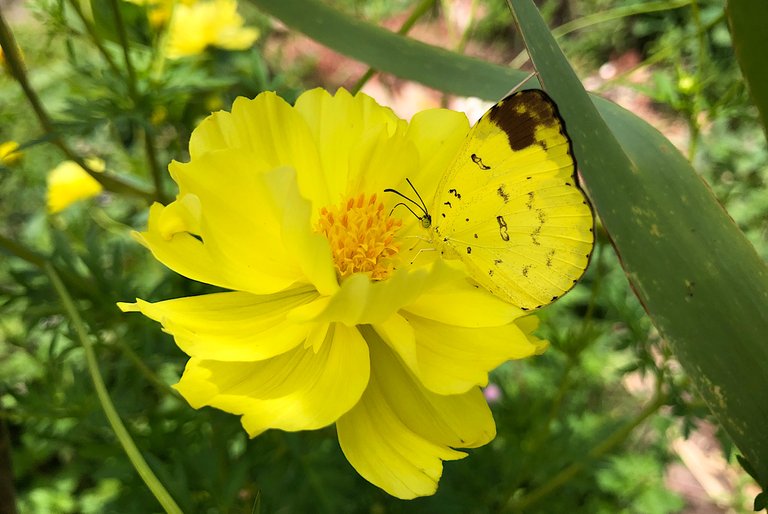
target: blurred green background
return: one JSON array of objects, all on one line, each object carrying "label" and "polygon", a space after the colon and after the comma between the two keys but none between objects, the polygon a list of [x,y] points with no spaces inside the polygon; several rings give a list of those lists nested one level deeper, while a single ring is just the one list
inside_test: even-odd
[{"label": "blurred green background", "polygon": [[[114,302],[139,297],[156,300],[206,292],[208,287],[173,275],[130,238],[129,231],[145,227],[147,200],[108,191],[54,215],[46,213],[46,176],[66,156],[44,135],[17,82],[8,71],[0,72],[0,140],[21,143],[22,159],[0,165],[0,234],[50,258],[66,283],[94,340],[100,368],[118,412],[153,470],[185,512],[218,513],[284,512],[425,513],[570,512],[601,513],[744,512],[760,490],[735,461],[732,444],[709,418],[708,412],[633,294],[604,231],[598,230],[598,245],[586,276],[571,294],[541,312],[540,336],[550,339],[553,348],[538,358],[501,365],[486,392],[497,422],[498,438],[463,460],[447,464],[436,496],[405,502],[390,497],[358,476],[341,454],[333,428],[304,433],[269,432],[249,441],[236,417],[211,409],[193,410],[168,387],[179,378],[186,356],[147,318],[121,315]],[[171,159],[184,160],[190,131],[211,110],[228,109],[235,97],[274,89],[289,101],[312,86],[353,88],[368,67],[331,52],[264,15],[256,6],[241,0],[238,11],[261,35],[251,48],[238,51],[210,48],[198,55],[176,60],[158,56],[158,32],[147,16],[147,6],[119,2],[137,77],[126,81],[117,30],[108,2],[50,0],[11,2],[0,3],[22,50],[32,87],[77,155],[102,157],[110,171],[147,190],[153,186],[153,160],[162,171]],[[585,85],[646,119],[681,149],[764,259],[768,256],[768,155],[763,131],[736,64],[722,3],[716,0],[651,2],[608,0],[547,0],[537,4]],[[0,416],[7,433],[19,511],[31,513],[144,513],[162,511],[115,440],[88,379],[84,354],[44,272],[7,253],[0,255]],[[496,63],[529,66],[505,3],[491,0],[430,2],[410,33],[417,39]],[[375,75],[362,89],[405,117],[421,109],[443,105],[480,115],[489,104],[455,98],[389,75]],[[330,0],[324,3],[362,20],[397,30],[424,1]],[[160,197],[173,197],[175,185],[163,173]]]}]

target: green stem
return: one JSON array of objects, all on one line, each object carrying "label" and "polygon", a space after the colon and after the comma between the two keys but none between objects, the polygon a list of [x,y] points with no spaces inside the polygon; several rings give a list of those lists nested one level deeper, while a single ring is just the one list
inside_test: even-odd
[{"label": "green stem", "polygon": [[96,31],[92,23],[87,18],[83,12],[78,0],[69,0],[70,5],[77,15],[91,39],[94,45],[102,56],[114,74],[118,77],[122,75],[121,71],[106,49],[100,37]]},{"label": "green stem", "polygon": [[689,117],[690,141],[688,151],[688,157],[689,161],[693,162],[700,138],[701,129],[698,119],[698,114],[700,110],[701,98],[701,91],[706,63],[706,33],[701,18],[699,6],[697,0],[692,0],[691,5],[691,11],[697,33],[698,53],[697,57],[698,63],[697,69],[695,74],[692,107]]},{"label": "green stem", "polygon": [[0,234],[0,247],[4,248],[7,252],[28,262],[39,268],[44,269],[47,262],[46,258],[39,254],[27,248],[13,240],[4,236],[5,235]]},{"label": "green stem", "polygon": [[[138,107],[142,100],[138,91],[138,83],[136,73],[130,55],[130,47],[127,34],[119,5],[119,0],[111,0],[112,8],[118,33],[118,37],[122,48],[125,64],[128,75],[128,81],[129,93],[133,101],[135,107]],[[153,131],[149,125],[146,125],[144,131],[145,154],[155,190],[155,196],[162,203],[167,203],[163,188],[162,173],[154,144]]]},{"label": "green stem", "polygon": [[158,377],[130,347],[121,341],[117,341],[116,344],[117,348],[125,354],[128,358],[138,369],[143,376],[164,396],[171,396],[175,398],[179,398],[178,393],[161,380]]},{"label": "green stem", "polygon": [[46,263],[45,268],[53,286],[60,298],[64,308],[71,321],[76,334],[84,350],[88,369],[101,407],[114,433],[133,466],[144,482],[167,513],[176,514],[182,514],[181,510],[147,464],[121,420],[112,402],[101,375],[93,347],[81,318],[67,289],[54,268]]},{"label": "green stem", "polygon": [[49,136],[51,141],[71,160],[75,162],[106,189],[112,191],[141,197],[151,201],[155,197],[152,193],[127,182],[120,178],[106,173],[98,173],[85,163],[83,159],[72,151],[65,143],[56,130],[53,123],[44,108],[37,94],[30,84],[26,72],[18,47],[12,32],[0,10],[0,45],[4,50],[6,62],[12,75],[20,85],[35,114],[45,133]]},{"label": "green stem", "polygon": [[[11,443],[8,430],[4,419],[0,415],[0,498],[2,498],[2,502],[0,502],[0,514],[17,514],[14,480],[11,457]],[[0,410],[0,414],[4,411]]]},{"label": "green stem", "polygon": [[624,442],[635,429],[667,402],[667,396],[660,389],[661,380],[657,385],[657,390],[655,396],[637,416],[622,426],[593,448],[580,460],[567,467],[551,478],[545,483],[517,500],[510,499],[504,508],[503,512],[523,512],[528,508],[567,483],[585,468],[587,464],[601,457]]},{"label": "green stem", "polygon": [[[397,33],[401,35],[406,35],[419,19],[434,6],[436,0],[422,0],[411,13],[409,16],[400,28]],[[371,67],[363,75],[351,89],[353,95],[359,92],[363,87],[374,75],[378,71]]]},{"label": "green stem", "polygon": [[130,56],[130,49],[126,30],[123,21],[118,0],[110,0],[114,16],[114,20],[117,28],[118,37],[122,48],[125,64],[128,75],[128,85],[131,96],[134,100],[138,97],[137,90],[137,85],[136,74]]},{"label": "green stem", "polygon": [[478,6],[478,0],[472,0],[470,7],[470,14],[469,19],[467,22],[466,27],[462,34],[455,50],[456,53],[463,54],[469,41],[470,37],[475,25],[475,19],[476,13]]}]

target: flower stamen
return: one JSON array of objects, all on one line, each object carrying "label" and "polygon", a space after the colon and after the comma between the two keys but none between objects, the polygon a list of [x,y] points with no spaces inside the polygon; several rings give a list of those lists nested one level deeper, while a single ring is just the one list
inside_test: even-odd
[{"label": "flower stamen", "polygon": [[315,231],[323,234],[329,241],[337,273],[340,279],[356,273],[367,273],[372,280],[382,280],[387,278],[394,269],[394,258],[399,251],[399,245],[395,238],[395,232],[403,225],[400,219],[390,217],[385,211],[384,204],[377,199],[377,195],[373,194],[368,197],[363,193],[349,199],[337,206],[322,207]]}]

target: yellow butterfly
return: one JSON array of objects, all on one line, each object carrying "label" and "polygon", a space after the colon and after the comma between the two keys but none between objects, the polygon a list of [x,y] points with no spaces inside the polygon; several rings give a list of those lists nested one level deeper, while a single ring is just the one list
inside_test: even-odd
[{"label": "yellow butterfly", "polygon": [[429,230],[431,243],[445,258],[457,258],[464,262],[472,279],[499,297],[525,310],[537,309],[554,301],[572,288],[587,268],[594,242],[592,209],[577,182],[571,143],[555,104],[542,90],[530,89],[511,94],[492,107],[471,129],[454,161],[438,185],[431,210],[421,201],[421,224]]}]

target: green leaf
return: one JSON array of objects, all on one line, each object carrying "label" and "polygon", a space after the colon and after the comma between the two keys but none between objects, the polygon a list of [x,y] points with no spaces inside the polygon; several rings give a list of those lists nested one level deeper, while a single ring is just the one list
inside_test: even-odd
[{"label": "green leaf", "polygon": [[533,61],[547,90],[557,103],[570,131],[580,172],[635,291],[652,320],[691,377],[705,401],[764,482],[768,476],[768,439],[764,435],[764,423],[768,416],[768,396],[763,394],[768,373],[768,314],[768,268],[687,161],[655,129],[610,102],[590,99],[530,0],[509,0]]},{"label": "green leaf", "polygon": [[410,79],[443,91],[463,96],[475,96],[495,101],[524,77],[525,73],[489,63],[422,43],[345,15],[316,0],[250,0],[265,12],[279,19],[288,26],[341,53],[366,63],[376,69]]},{"label": "green leaf", "polygon": [[726,12],[731,32],[735,54],[745,79],[752,98],[760,113],[764,129],[768,136],[768,66],[766,66],[765,51],[768,46],[768,33],[765,29],[765,23],[768,18],[768,2],[756,2],[752,0],[728,0]]}]

